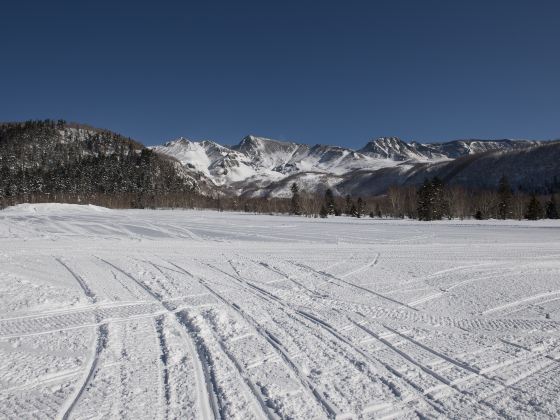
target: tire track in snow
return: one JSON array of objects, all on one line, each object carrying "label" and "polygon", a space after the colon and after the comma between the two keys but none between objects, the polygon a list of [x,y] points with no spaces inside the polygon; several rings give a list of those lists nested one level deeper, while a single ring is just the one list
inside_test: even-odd
[{"label": "tire track in snow", "polygon": [[[267,302],[274,302],[283,308],[289,310],[284,312],[295,321],[303,325],[306,329],[310,329],[315,336],[316,331],[296,316],[298,316],[310,322],[336,339],[342,346],[338,344],[341,349],[345,346],[351,349],[367,361],[376,365],[376,368],[368,367],[368,370],[373,373],[384,364],[373,358],[352,343],[327,323],[312,315],[303,311],[293,308],[281,299],[263,289],[240,277],[237,277],[218,268],[210,264],[202,263],[212,269],[228,276],[243,285],[248,286],[252,289],[252,293],[257,296],[261,293],[261,297]],[[377,379],[385,385],[392,392],[395,397],[399,397],[395,385],[381,375],[375,375],[375,379]],[[357,366],[358,361],[348,356],[345,351],[344,356],[351,365],[353,365],[361,371],[363,370],[363,366]],[[441,408],[437,407],[433,402],[425,400],[422,395],[418,394],[418,399],[425,402],[437,411],[441,413]],[[332,408],[336,410],[334,417],[344,417],[350,413],[342,413],[335,407],[329,403]],[[401,377],[389,369],[386,371],[398,377]],[[322,395],[315,393],[318,398],[324,398]],[[232,267],[237,274],[239,272],[233,267]],[[364,411],[363,415],[367,414]],[[321,339],[322,337],[316,336]],[[368,378],[372,379],[369,375]]]},{"label": "tire track in snow", "polygon": [[383,327],[398,336],[418,347],[437,357],[446,361],[463,370],[467,371],[483,378],[489,381],[496,382],[496,380],[492,378],[487,376],[482,372],[478,369],[476,369],[463,362],[462,362],[444,354],[432,348],[427,346],[411,337],[406,334],[400,332],[384,324]]},{"label": "tire track in snow", "polygon": [[91,358],[91,362],[86,377],[81,386],[68,404],[67,407],[63,408],[63,413],[58,417],[62,420],[67,420],[79,401],[88,386],[92,381],[95,376],[100,355],[106,347],[108,339],[108,324],[102,324],[97,329],[95,351]]},{"label": "tire track in snow", "polygon": [[[376,358],[373,358],[363,350],[345,338],[343,334],[338,331],[327,322],[321,319],[315,315],[302,310],[295,310],[301,315],[313,322],[319,327],[325,330],[340,341],[351,347],[355,351],[367,360],[379,363],[385,367],[391,373],[404,380],[416,390],[420,389],[390,367]],[[430,352],[436,356],[453,364],[462,369],[467,371],[471,374],[474,374],[483,377],[488,380],[493,380],[484,376],[469,366],[460,362],[452,360],[448,357],[439,353],[436,353],[425,347],[425,350]],[[461,394],[466,395],[463,391],[456,387],[456,384],[449,381],[427,367],[429,371],[427,373],[446,386],[452,388]],[[441,413],[443,409],[433,402],[423,399],[437,411]],[[349,317],[347,317],[352,323],[361,328],[364,329]],[[229,262],[236,273],[239,274],[238,269],[237,271],[230,260]],[[416,340],[409,340],[423,348],[424,346],[414,341]],[[418,367],[424,371],[425,366],[419,364]],[[373,336],[379,340],[381,337]],[[393,330],[385,326],[385,327],[393,332]],[[489,405],[484,402],[481,403],[484,405]],[[494,407],[488,407],[494,411]],[[410,362],[415,365],[417,362]],[[391,350],[395,350],[391,345]],[[397,331],[396,334],[400,335]],[[274,270],[272,272],[278,272]]]},{"label": "tire track in snow", "polygon": [[472,404],[479,404],[489,409],[499,417],[505,417],[499,411],[484,399],[479,399],[473,398],[472,394],[466,392],[460,389],[454,381],[450,381],[429,367],[424,365],[405,352],[400,349],[370,329],[348,317],[348,318],[352,323],[383,344],[390,350],[435,379],[444,386],[452,389],[461,395]]},{"label": "tire track in snow", "polygon": [[365,270],[378,264],[380,253],[377,253],[377,254],[373,260],[369,262],[364,265],[344,274],[339,276],[339,277],[343,279],[352,275],[356,274]]},{"label": "tire track in snow", "polygon": [[94,308],[76,308],[75,310],[59,311],[46,315],[37,314],[0,320],[0,338],[18,337],[45,334],[61,331],[91,327],[97,327],[103,323],[118,322],[122,322],[132,319],[151,317],[158,316],[161,312],[161,307],[146,303],[134,304],[130,304],[101,306]]},{"label": "tire track in snow", "polygon": [[[407,378],[403,376],[392,367],[379,359],[371,356],[345,338],[343,334],[338,331],[328,323],[315,315],[298,309],[299,313],[313,322],[318,326],[323,328],[338,339],[354,349],[358,353],[368,360],[372,360],[383,365],[387,370],[410,385],[416,390],[421,392],[421,389]],[[467,365],[440,353],[432,350],[410,338],[399,333],[384,325],[385,328],[398,335],[402,336],[425,350],[442,359],[468,372],[482,377],[487,380],[494,381],[492,378],[489,378]],[[425,401],[429,404],[438,412],[443,413],[443,409],[434,402],[430,401]],[[444,382],[446,386],[450,386],[450,382],[438,375],[434,372],[436,379],[440,382]],[[348,316],[346,317],[355,325],[359,326]],[[285,275],[277,270],[271,269],[274,272]],[[335,309],[335,311],[344,316],[341,312]],[[424,392],[420,395],[424,396]]]},{"label": "tire track in snow", "polygon": [[[94,308],[84,307],[50,312],[46,315],[36,314],[0,319],[0,338],[6,338],[44,334],[61,331],[98,326],[102,323],[125,322],[125,320],[158,316],[170,309],[161,309],[161,302],[141,300],[137,303],[99,304]],[[389,319],[402,322],[408,322],[425,324],[433,326],[444,326],[458,328],[467,331],[509,331],[538,330],[547,332],[560,331],[560,321],[549,320],[514,318],[458,318],[433,315],[424,313],[378,307],[367,305],[356,305],[354,312],[367,314],[368,319]],[[180,298],[166,299],[164,302],[173,302]],[[95,317],[100,321],[91,321]]]},{"label": "tire track in snow", "polygon": [[520,318],[460,318],[445,316],[433,315],[428,313],[407,311],[398,309],[390,309],[383,307],[377,307],[369,305],[360,304],[355,306],[355,312],[367,318],[374,319],[389,319],[401,322],[418,323],[439,327],[443,326],[457,328],[461,329],[468,332],[473,330],[490,331],[525,330],[537,330],[549,332],[552,331],[560,331],[560,322],[552,320],[526,319]]},{"label": "tire track in snow", "polygon": [[[391,366],[385,362],[364,352],[362,349],[352,343],[333,327],[312,314],[307,313],[303,311],[297,311],[302,315],[310,320],[322,328],[326,328],[329,333],[339,340],[352,347],[363,357],[373,362],[381,365],[391,374],[400,379],[414,389],[418,400],[424,401],[434,409],[438,413],[443,414],[444,410],[436,401],[426,400],[421,388],[416,384],[401,374]],[[268,265],[264,265],[271,271],[287,277],[287,275]],[[394,386],[386,380],[385,384],[390,387]],[[309,292],[314,293],[311,289],[306,288]],[[336,309],[334,310],[344,316],[345,315],[341,313]],[[239,272],[232,266],[237,273]],[[230,265],[232,264],[230,260]]]},{"label": "tire track in snow", "polygon": [[[225,417],[225,408],[218,397],[219,391],[218,381],[215,374],[209,349],[205,346],[201,338],[198,333],[198,328],[191,322],[186,313],[180,311],[175,313],[180,325],[186,330],[194,342],[195,352],[200,363],[200,370],[203,374],[203,378],[198,377],[196,387],[199,392],[201,387],[207,391],[207,400],[210,405],[214,419],[221,419]],[[204,413],[202,417],[204,418]]]},{"label": "tire track in snow", "polygon": [[[274,420],[276,418],[271,415],[261,393],[256,389],[256,385],[250,380],[244,372],[240,364],[236,359],[231,352],[226,349],[221,340],[220,340],[214,335],[215,339],[223,353],[227,356],[230,361],[236,368],[240,376],[258,402],[262,411],[270,420]],[[186,274],[197,281],[213,295],[228,306],[232,306],[220,295],[209,287],[204,280],[195,277],[185,269],[169,261],[165,261],[180,270],[181,270],[182,274]],[[203,344],[203,340],[198,335],[196,327],[189,321],[187,316],[184,313],[181,317],[184,323],[188,325],[187,328],[192,331],[198,337],[198,341],[202,347],[200,352],[204,354],[204,358],[208,361],[210,353],[209,349]],[[214,394],[217,394],[217,381],[212,373],[212,386],[214,390]],[[148,262],[163,275],[168,278],[158,265]],[[221,417],[224,417],[223,407],[220,409]],[[209,366],[209,371],[213,373],[213,371]],[[180,313],[184,311],[179,311]]]},{"label": "tire track in snow", "polygon": [[260,325],[251,315],[246,312],[238,305],[231,302],[219,293],[210,287],[208,283],[203,279],[194,275],[182,267],[174,263],[167,261],[167,262],[180,270],[185,274],[196,280],[213,295],[237,313],[256,331],[259,336],[269,343],[279,356],[284,360],[300,383],[303,389],[307,390],[307,392],[315,398],[320,407],[322,407],[326,414],[330,416],[337,416],[338,410],[322,397],[316,386],[307,380],[303,375],[300,368],[290,356],[283,345],[275,336]]},{"label": "tire track in snow", "polygon": [[170,392],[169,369],[169,350],[163,329],[163,315],[156,317],[154,324],[158,340],[160,351],[160,358],[162,365],[163,377],[162,377],[164,392],[164,400],[165,419],[169,419],[169,410],[171,402]]},{"label": "tire track in snow", "polygon": [[[205,355],[203,349],[200,348],[200,342],[194,334],[192,329],[188,329],[180,313],[176,313],[154,292],[143,283],[124,270],[110,262],[99,257],[95,257],[123,274],[142,289],[168,311],[173,314],[181,326],[185,327],[191,340],[184,338],[187,343],[187,348],[196,349],[196,352],[192,352],[195,366],[195,372],[202,372],[202,378],[199,374],[195,374],[196,388],[200,393],[198,398],[200,411],[202,418],[209,418],[220,419],[221,415],[216,403],[215,384],[210,373],[210,369],[208,365],[208,360]],[[194,357],[195,353],[197,357]]]},{"label": "tire track in snow", "polygon": [[109,310],[120,308],[131,307],[144,304],[150,304],[152,301],[140,300],[135,301],[104,302],[94,304],[74,307],[75,308],[46,310],[42,311],[25,312],[17,316],[10,316],[5,318],[1,318],[0,322],[21,321],[28,319],[37,319],[58,316],[69,315],[91,311],[91,312]]},{"label": "tire track in snow", "polygon": [[[62,414],[56,416],[62,420],[67,420],[72,411],[78,403],[85,390],[95,375],[97,368],[99,357],[102,351],[106,347],[108,336],[108,325],[106,324],[100,324],[95,330],[95,340],[96,344],[93,353],[90,358],[91,362],[84,380],[81,386],[77,391],[69,402],[66,402],[62,408]],[[82,277],[75,272],[65,263],[60,258],[54,257],[55,260],[67,270],[78,283],[85,294],[92,303],[96,303],[97,299],[95,294],[89,287]],[[99,316],[94,313],[93,316],[97,324],[100,321]]]},{"label": "tire track in snow", "polygon": [[487,315],[505,309],[507,309],[540,299],[552,297],[560,294],[560,290],[551,291],[542,293],[524,298],[505,304],[486,310],[482,312],[483,315]]},{"label": "tire track in snow", "polygon": [[[285,273],[276,267],[264,262],[260,262],[252,260],[250,261],[263,267],[270,271],[279,275],[301,288],[308,291],[311,295],[316,297],[323,298],[326,296],[322,295],[316,291],[309,288],[299,281],[294,279],[298,276],[292,276]],[[240,274],[234,266],[232,261],[228,259],[228,262],[237,275],[240,276]]]},{"label": "tire track in snow", "polygon": [[[318,270],[313,269],[313,268],[301,263],[295,263],[291,262],[291,264],[304,269],[312,271],[321,276],[329,278],[336,281],[341,282],[349,286],[353,287],[382,299],[389,301],[396,305],[401,306],[414,311],[418,311],[417,309],[397,300],[374,291],[365,287],[347,281],[339,277],[333,275],[324,271]],[[340,287],[337,283],[331,282],[332,283]]]},{"label": "tire track in snow", "polygon": [[55,257],[53,258],[69,272],[79,285],[85,294],[93,303],[97,303],[97,298],[93,291],[89,287],[84,279],[74,271],[64,262],[63,262],[61,258]]}]

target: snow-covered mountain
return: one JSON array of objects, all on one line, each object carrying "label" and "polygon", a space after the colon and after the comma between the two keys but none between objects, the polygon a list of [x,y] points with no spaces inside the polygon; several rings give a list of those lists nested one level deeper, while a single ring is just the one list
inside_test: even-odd
[{"label": "snow-covered mountain", "polygon": [[382,159],[388,159],[398,161],[406,161],[410,160],[414,161],[439,160],[447,158],[445,154],[436,149],[432,149],[429,145],[420,144],[415,142],[407,143],[396,137],[382,137],[372,140],[365,145],[359,152],[371,157]]},{"label": "snow-covered mountain", "polygon": [[232,147],[225,147],[211,141],[194,141],[182,138],[168,142],[160,146],[154,146],[152,150],[174,157],[184,165],[205,175],[218,186],[223,186],[255,183],[259,184],[275,182],[297,173],[312,172],[323,174],[341,175],[357,169],[377,169],[399,165],[403,159],[386,158],[336,146],[318,145],[312,146],[247,135],[239,144]]},{"label": "snow-covered mountain", "polygon": [[501,140],[479,140],[475,139],[467,140],[458,140],[442,143],[421,143],[415,142],[407,143],[396,137],[382,137],[370,141],[365,147],[359,150],[360,153],[373,157],[403,161],[416,161],[418,162],[440,160],[453,159],[463,156],[492,151],[501,150],[505,151],[523,149],[544,143],[540,141],[514,140],[505,139]]},{"label": "snow-covered mountain", "polygon": [[545,142],[540,141],[518,140],[502,139],[504,140],[479,140],[474,139],[470,140],[459,140],[443,143],[424,144],[419,146],[425,150],[427,149],[433,153],[438,153],[449,158],[457,158],[463,156],[470,155],[492,151],[507,151],[525,149],[530,147],[544,144]]},{"label": "snow-covered mountain", "polygon": [[313,190],[335,186],[348,178],[353,172],[369,173],[391,168],[390,172],[386,171],[378,174],[389,173],[396,178],[421,164],[432,164],[448,162],[457,158],[492,151],[506,151],[526,149],[543,143],[536,141],[514,140],[460,140],[443,143],[407,143],[396,137],[382,137],[372,140],[359,150],[318,144],[314,146],[247,135],[239,144],[231,147],[222,146],[212,141],[194,141],[183,138],[167,142],[163,145],[152,147],[155,151],[172,157],[180,161],[185,167],[197,172],[218,187],[231,189],[236,193],[280,196],[289,195],[289,181],[298,181],[304,189]]},{"label": "snow-covered mountain", "polygon": [[371,195],[384,194],[391,185],[416,185],[436,175],[447,183],[473,188],[495,188],[501,175],[506,175],[514,188],[530,191],[551,191],[551,185],[560,185],[560,141],[492,140],[460,140],[443,143],[407,143],[395,137],[383,137],[372,140],[359,150],[319,144],[313,146],[252,136],[244,137],[238,145],[228,147],[209,140],[195,141],[182,138],[149,149],[134,140],[109,131],[62,121],[47,120],[0,124],[0,191],[8,197],[24,194],[48,194],[55,192],[74,194],[141,194],[152,197],[167,191],[174,194],[181,191],[214,196],[217,192],[258,197],[287,197],[291,195],[290,186],[295,181],[303,191],[322,193],[328,187],[338,194]]}]

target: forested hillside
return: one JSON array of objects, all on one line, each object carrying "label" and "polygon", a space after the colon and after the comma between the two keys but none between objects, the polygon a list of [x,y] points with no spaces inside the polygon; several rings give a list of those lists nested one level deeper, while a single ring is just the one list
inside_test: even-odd
[{"label": "forested hillside", "polygon": [[96,202],[114,207],[143,207],[158,204],[164,195],[167,201],[177,201],[177,205],[183,205],[196,193],[197,183],[176,160],[158,154],[135,141],[109,131],[68,124],[63,121],[44,120],[19,123],[5,123],[0,125],[0,199],[4,205],[25,201],[45,201]]}]

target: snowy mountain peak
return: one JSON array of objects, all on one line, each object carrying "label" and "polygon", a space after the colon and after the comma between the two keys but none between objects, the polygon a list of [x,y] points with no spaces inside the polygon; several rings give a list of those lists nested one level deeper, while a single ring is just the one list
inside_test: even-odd
[{"label": "snowy mountain peak", "polygon": [[496,150],[509,150],[529,147],[540,142],[501,140],[492,141],[470,140],[460,140],[444,143],[424,144],[416,142],[408,143],[394,136],[371,139],[360,151],[342,147],[318,144],[312,146],[251,135],[247,135],[236,146],[226,147],[209,140],[195,141],[182,137],[153,148],[159,152],[173,156],[185,166],[201,173],[216,185],[232,187],[240,193],[252,189],[267,188],[267,186],[280,183],[289,176],[308,177],[309,183],[316,182],[331,185],[342,176],[351,175],[355,170],[375,171],[379,169],[394,167],[396,172],[405,171],[420,162],[436,162],[447,161],[466,155]]},{"label": "snowy mountain peak", "polygon": [[243,153],[263,153],[286,152],[302,147],[309,147],[292,142],[276,140],[263,137],[260,137],[249,135],[244,137],[238,145],[232,147],[232,149],[237,150]]},{"label": "snowy mountain peak", "polygon": [[359,152],[368,156],[381,159],[388,159],[396,161],[415,160],[424,160],[429,157],[419,151],[417,145],[410,143],[410,144],[403,141],[397,137],[380,137],[369,142]]}]

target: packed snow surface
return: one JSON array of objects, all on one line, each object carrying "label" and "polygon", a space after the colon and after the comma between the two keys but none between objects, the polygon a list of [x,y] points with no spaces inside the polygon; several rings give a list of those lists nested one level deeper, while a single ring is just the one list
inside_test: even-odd
[{"label": "packed snow surface", "polygon": [[28,205],[0,211],[0,418],[127,418],[131,419],[254,418],[559,418],[560,410],[560,222],[421,222],[341,218],[317,219],[194,211],[118,211],[85,206]]}]

